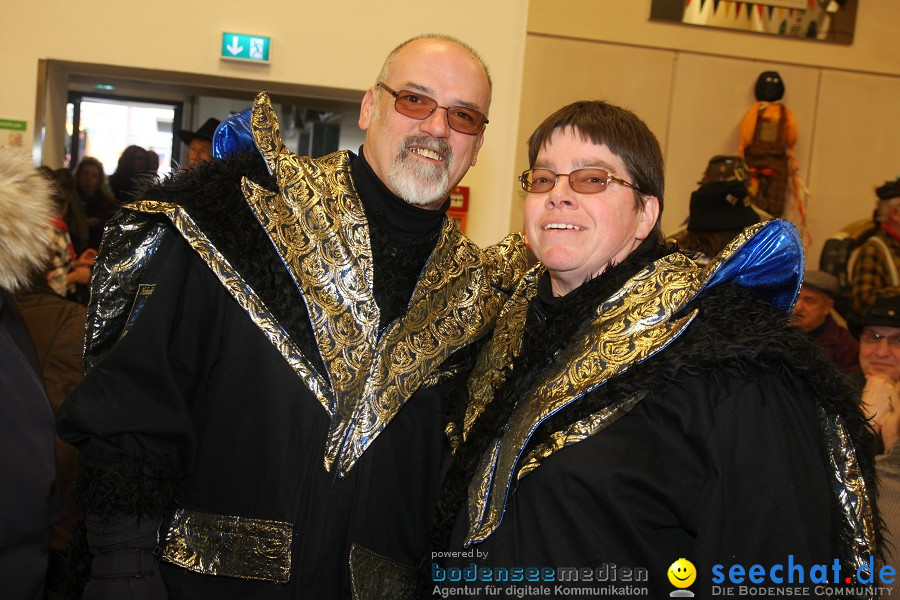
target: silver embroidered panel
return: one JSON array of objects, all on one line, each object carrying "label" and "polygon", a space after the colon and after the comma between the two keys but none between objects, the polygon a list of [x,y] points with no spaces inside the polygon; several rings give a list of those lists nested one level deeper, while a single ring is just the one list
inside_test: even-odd
[{"label": "silver embroidered panel", "polygon": [[116,339],[120,337],[131,312],[142,274],[168,234],[166,224],[147,219],[145,215],[124,208],[108,225],[103,242],[104,251],[93,267],[91,282],[91,301],[86,330],[84,360],[85,372],[96,365]]},{"label": "silver embroidered panel", "polygon": [[842,419],[826,415],[820,405],[818,411],[820,424],[825,435],[825,443],[831,469],[832,491],[838,499],[844,520],[854,535],[852,542],[852,557],[854,569],[864,569],[868,572],[868,559],[876,554],[876,537],[874,517],[867,487],[858,462],[858,458],[846,427]]},{"label": "silver embroidered panel", "polygon": [[165,543],[162,555],[163,560],[197,573],[246,579],[270,581],[283,584],[291,580],[291,547],[293,535],[292,525],[286,522],[204,513],[178,509],[165,536]]}]

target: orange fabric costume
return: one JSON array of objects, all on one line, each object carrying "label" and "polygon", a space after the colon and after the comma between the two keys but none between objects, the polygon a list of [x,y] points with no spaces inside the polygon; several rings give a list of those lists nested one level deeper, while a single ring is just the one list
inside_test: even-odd
[{"label": "orange fabric costume", "polygon": [[755,197],[757,206],[777,217],[781,216],[784,211],[785,200],[796,163],[792,150],[797,140],[797,123],[792,111],[780,102],[757,101],[750,108],[742,121],[740,129],[740,141],[738,154],[744,157],[753,174],[751,182],[751,192]]}]

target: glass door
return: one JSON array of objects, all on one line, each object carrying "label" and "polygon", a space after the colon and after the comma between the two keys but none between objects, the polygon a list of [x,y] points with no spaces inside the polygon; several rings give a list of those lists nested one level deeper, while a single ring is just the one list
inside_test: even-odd
[{"label": "glass door", "polygon": [[114,173],[119,157],[125,148],[132,145],[137,145],[156,153],[159,158],[158,176],[170,174],[173,157],[177,155],[179,141],[174,136],[175,123],[181,123],[183,105],[179,102],[164,102],[149,99],[114,97],[69,91],[66,124],[66,166],[73,168],[83,156],[93,156],[102,162],[107,175]]}]

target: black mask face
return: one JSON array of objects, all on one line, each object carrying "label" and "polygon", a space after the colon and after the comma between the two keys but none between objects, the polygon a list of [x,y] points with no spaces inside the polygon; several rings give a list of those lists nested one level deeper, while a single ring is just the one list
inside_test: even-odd
[{"label": "black mask face", "polygon": [[755,90],[755,94],[758,101],[771,102],[775,102],[779,100],[783,97],[785,90],[784,85],[778,73],[774,71],[767,71],[762,73],[758,78]]}]

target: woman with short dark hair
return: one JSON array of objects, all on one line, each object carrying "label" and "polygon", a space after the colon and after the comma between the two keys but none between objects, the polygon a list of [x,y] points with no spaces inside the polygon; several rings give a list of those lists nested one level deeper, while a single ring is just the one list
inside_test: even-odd
[{"label": "woman with short dark hair", "polygon": [[[843,574],[854,576],[877,550],[873,465],[868,426],[847,384],[800,333],[786,324],[802,277],[802,246],[794,228],[781,220],[755,225],[742,233],[705,267],[664,243],[658,229],[663,200],[663,157],[652,131],[632,112],[603,101],[573,103],[550,116],[529,138],[529,168],[523,175],[525,232],[540,262],[518,285],[485,346],[447,429],[456,454],[439,498],[423,596],[464,579],[467,585],[494,586],[514,598],[518,591],[506,589],[522,569],[537,568],[520,584],[550,583],[537,597],[608,594],[599,587],[631,585],[634,596],[660,598],[673,592],[708,597],[719,567],[797,563],[806,568],[839,560]],[[590,573],[591,579],[572,579],[556,590],[563,573]]]}]

